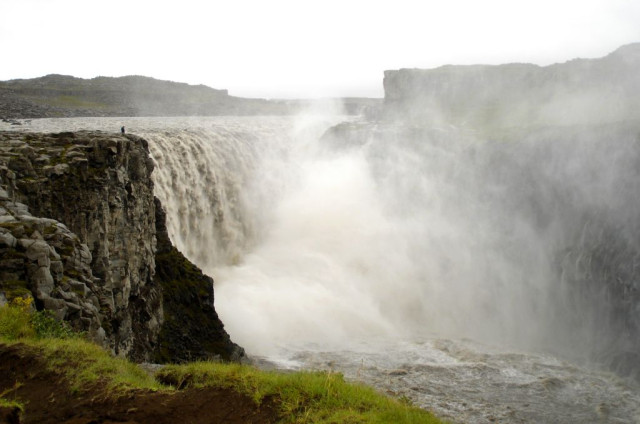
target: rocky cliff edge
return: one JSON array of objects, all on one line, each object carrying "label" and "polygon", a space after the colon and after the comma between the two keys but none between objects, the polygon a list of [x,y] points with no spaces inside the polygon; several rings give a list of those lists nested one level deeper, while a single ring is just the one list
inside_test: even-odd
[{"label": "rocky cliff edge", "polygon": [[117,135],[100,132],[45,134],[2,132],[0,136],[0,305],[18,296],[33,296],[37,309],[45,309],[117,354],[140,361],[159,360],[167,362],[217,357],[236,359],[243,355],[243,350],[231,342],[213,308],[213,281],[182,256],[171,244],[166,231],[162,207],[153,195],[152,164],[146,140],[132,135]]}]

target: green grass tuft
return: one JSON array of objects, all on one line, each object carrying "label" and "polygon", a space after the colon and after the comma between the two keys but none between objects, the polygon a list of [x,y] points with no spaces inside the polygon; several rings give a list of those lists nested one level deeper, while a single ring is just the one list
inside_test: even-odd
[{"label": "green grass tuft", "polygon": [[28,310],[31,305],[31,300],[26,301],[21,297],[16,297],[10,304],[0,308],[0,338],[8,341],[12,341],[25,338],[34,338],[36,334],[31,322],[31,315]]},{"label": "green grass tuft", "polygon": [[4,408],[13,409],[17,408],[21,413],[24,412],[24,404],[16,399],[8,399],[5,397],[22,385],[20,383],[16,382],[13,387],[8,388],[1,392],[0,393],[0,407]]},{"label": "green grass tuft", "polygon": [[58,321],[53,316],[50,311],[36,311],[32,310],[33,299],[30,295],[25,295],[13,297],[9,305],[0,308],[0,338],[10,341],[22,339],[45,339],[50,338],[65,339],[82,338],[84,334],[76,332],[65,322]]},{"label": "green grass tuft", "polygon": [[16,408],[20,410],[22,412],[24,412],[24,404],[18,401],[14,400],[7,399],[3,397],[0,396],[0,407],[5,408],[13,409]]},{"label": "green grass tuft", "polygon": [[58,372],[62,371],[70,382],[71,390],[75,392],[82,392],[83,387],[94,384],[102,384],[109,394],[116,395],[125,393],[129,389],[139,389],[158,390],[164,387],[155,379],[135,364],[123,358],[114,358],[102,348],[91,342],[80,339],[45,339],[27,343],[39,349],[47,361],[48,367],[51,371]]},{"label": "green grass tuft", "polygon": [[267,399],[276,399],[286,423],[438,423],[442,422],[425,411],[411,406],[404,402],[383,396],[367,386],[345,382],[342,374],[322,372],[306,372],[286,373],[261,371],[246,365],[206,362],[196,362],[183,365],[169,365],[160,370],[156,377],[161,381],[180,388],[195,387],[213,387],[231,389],[249,396],[258,404]]},{"label": "green grass tuft", "polygon": [[82,338],[85,334],[74,331],[67,322],[56,320],[50,311],[45,310],[43,311],[38,311],[31,314],[31,325],[34,329],[36,338],[43,339],[48,338],[67,339]]},{"label": "green grass tuft", "polygon": [[144,389],[157,390],[162,386],[138,366],[122,358],[114,358],[98,345],[84,339],[83,334],[74,332],[66,323],[55,320],[48,311],[31,311],[32,298],[16,298],[8,305],[0,307],[0,342],[19,342],[36,349],[46,358],[48,369],[65,374],[73,391],[80,392],[84,386],[97,383],[104,384],[107,391],[111,393],[117,393],[127,389]]}]

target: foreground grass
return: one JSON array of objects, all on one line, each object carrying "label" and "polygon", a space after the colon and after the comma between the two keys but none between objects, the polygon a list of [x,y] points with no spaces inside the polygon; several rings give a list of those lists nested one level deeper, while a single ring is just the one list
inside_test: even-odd
[{"label": "foreground grass", "polygon": [[427,412],[411,406],[404,402],[383,396],[367,386],[345,382],[341,374],[322,372],[306,372],[286,373],[261,371],[247,365],[204,362],[196,362],[183,365],[171,365],[163,368],[157,375],[158,379],[178,387],[205,387],[228,388],[252,397],[258,404],[267,399],[277,399],[281,408],[284,423],[442,423]]},{"label": "foreground grass", "polygon": [[13,389],[14,388],[10,388],[10,389],[4,391],[4,392],[0,393],[0,408],[5,408],[12,409],[16,408],[20,410],[22,413],[24,410],[24,404],[14,399],[7,399],[5,396],[10,393]]},{"label": "foreground grass", "polygon": [[116,396],[121,395],[132,389],[145,389],[155,391],[162,389],[171,389],[164,386],[137,365],[123,358],[114,358],[102,348],[91,342],[77,339],[48,339],[36,341],[21,341],[26,344],[37,348],[45,358],[49,370],[57,372],[63,372],[70,385],[71,392],[82,392],[83,387],[94,384],[101,384],[109,395]]},{"label": "foreground grass", "polygon": [[[7,344],[23,343],[27,349],[34,349],[44,360],[49,370],[63,374],[69,383],[71,391],[81,393],[85,387],[98,384],[104,387],[106,396],[126,395],[133,390],[145,390],[171,392],[178,389],[212,387],[232,390],[250,397],[258,404],[268,401],[280,409],[283,423],[354,423],[430,423],[442,423],[426,411],[413,407],[405,402],[385,397],[366,386],[345,382],[341,374],[321,372],[278,373],[261,371],[253,367],[238,364],[203,362],[166,366],[153,377],[134,364],[124,359],[114,358],[100,347],[62,328],[62,324],[49,321],[30,311],[30,303],[19,303],[0,308],[0,342]],[[8,405],[24,408],[18,401],[8,399],[0,392],[0,406]]]},{"label": "foreground grass", "polygon": [[17,297],[8,306],[0,307],[0,342],[10,345],[20,343],[33,350],[35,354],[43,359],[50,371],[64,374],[72,392],[81,392],[84,386],[101,383],[108,394],[116,395],[128,389],[142,389],[157,390],[164,387],[134,363],[122,358],[115,358],[98,345],[85,339],[82,334],[76,333],[64,324],[57,321],[45,312],[34,312],[31,307],[32,299]]}]

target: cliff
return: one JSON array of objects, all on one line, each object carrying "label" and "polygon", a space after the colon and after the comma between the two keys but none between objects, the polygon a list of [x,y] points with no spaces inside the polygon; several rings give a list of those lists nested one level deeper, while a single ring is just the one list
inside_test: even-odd
[{"label": "cliff", "polygon": [[[403,214],[415,207],[415,221],[434,213],[436,226],[455,215],[452,240],[458,229],[471,228],[461,239],[472,245],[491,239],[491,246],[469,255],[479,258],[494,250],[496,257],[487,263],[508,265],[501,270],[498,266],[482,279],[483,284],[500,281],[504,269],[527,270],[524,277],[512,277],[508,283],[498,288],[488,301],[498,305],[488,318],[497,320],[493,328],[507,328],[502,324],[526,317],[527,327],[513,327],[508,338],[516,341],[532,327],[538,332],[523,341],[537,347],[577,358],[594,360],[625,376],[640,380],[640,284],[638,228],[640,205],[637,194],[640,189],[640,43],[622,47],[602,59],[580,59],[545,67],[523,64],[492,66],[447,66],[429,70],[407,69],[385,72],[385,102],[382,120],[374,122],[346,122],[327,130],[322,141],[334,149],[361,149],[372,163],[371,169],[390,180],[394,196],[404,196]],[[518,303],[518,315],[504,318],[499,315]],[[455,248],[442,263],[455,262]],[[483,293],[479,292],[474,301],[481,305]],[[515,288],[517,295],[504,295]],[[426,208],[423,199],[433,199]],[[466,259],[459,264],[464,269]]]},{"label": "cliff", "polygon": [[[49,134],[21,134],[8,132],[0,134],[0,277],[0,302],[19,295],[32,294],[38,309],[47,309],[60,319],[68,320],[74,328],[88,332],[93,339],[108,347],[116,354],[138,360],[156,359],[163,328],[179,313],[209,317],[211,331],[204,330],[195,322],[182,323],[182,335],[195,334],[212,339],[211,346],[204,347],[182,340],[173,355],[163,355],[162,359],[169,361],[217,356],[227,358],[242,356],[242,350],[231,342],[213,308],[213,287],[210,279],[172,281],[164,277],[168,269],[179,275],[188,275],[185,270],[196,268],[184,258],[174,262],[172,258],[156,261],[158,240],[164,251],[173,249],[164,229],[164,215],[156,213],[151,174],[153,168],[146,141],[138,137],[92,132]],[[163,346],[174,345],[174,336],[163,337]],[[173,311],[168,320],[164,310]]]},{"label": "cliff", "polygon": [[166,227],[165,211],[156,197],[155,203],[157,238],[156,267],[155,281],[160,284],[164,298],[164,321],[158,337],[158,347],[155,351],[153,359],[157,362],[181,362],[210,357],[212,352],[227,360],[238,360],[244,356],[244,350],[231,341],[222,324],[214,308],[213,280],[208,276],[204,275],[201,270],[185,258],[170,241]]},{"label": "cliff", "polygon": [[637,70],[640,65],[640,43],[625,45],[602,59],[577,59],[564,63],[542,67],[530,64],[521,64],[457,66],[448,65],[433,69],[403,69],[386,71],[384,75],[385,103],[385,115],[388,119],[433,125],[451,124],[456,126],[483,129],[555,125],[598,124],[637,118],[640,114],[640,79]]}]

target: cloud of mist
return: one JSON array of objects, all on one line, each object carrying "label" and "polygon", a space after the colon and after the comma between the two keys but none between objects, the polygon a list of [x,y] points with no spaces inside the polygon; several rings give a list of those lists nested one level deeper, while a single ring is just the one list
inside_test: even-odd
[{"label": "cloud of mist", "polygon": [[[640,321],[637,310],[640,245],[637,241],[640,179],[640,129],[636,121],[590,124],[494,129],[492,134],[447,126],[421,127],[399,122],[351,122],[322,133],[341,119],[314,111],[294,118],[240,120],[232,126],[204,128],[193,134],[183,132],[180,144],[170,135],[162,148],[180,160],[168,168],[177,175],[190,169],[192,180],[205,183],[182,198],[167,193],[161,201],[178,205],[169,215],[174,242],[216,279],[216,307],[232,338],[253,354],[269,354],[282,345],[317,345],[328,348],[347,347],[352,340],[380,337],[462,337],[536,350],[550,350],[580,357],[590,356],[615,362],[638,351],[637,337]],[[180,182],[175,188],[195,186],[189,180]],[[564,109],[556,98],[552,108]],[[177,148],[194,153],[176,153]]]},{"label": "cloud of mist", "polygon": [[[351,340],[370,337],[464,337],[533,349],[547,349],[571,355],[602,354],[603,342],[612,350],[633,348],[623,339],[633,330],[614,321],[619,300],[611,299],[611,280],[590,280],[584,275],[597,272],[597,268],[586,268],[574,261],[597,259],[596,249],[614,246],[632,230],[638,203],[628,194],[638,187],[636,134],[629,128],[609,134],[607,127],[574,133],[543,132],[506,143],[478,140],[463,133],[422,132],[417,134],[394,128],[381,130],[363,145],[339,147],[311,143],[297,157],[291,174],[285,173],[286,187],[273,210],[262,238],[237,266],[215,268],[211,272],[218,277],[217,306],[231,334],[250,351],[264,353],[281,345],[312,343],[324,346],[348,346]],[[621,273],[615,258],[637,257],[638,247],[634,242],[610,254],[609,273]],[[627,320],[638,319],[627,309]],[[591,236],[584,234],[585,226],[591,226]],[[614,233],[601,234],[613,225]],[[611,136],[618,146],[610,148]]]}]

